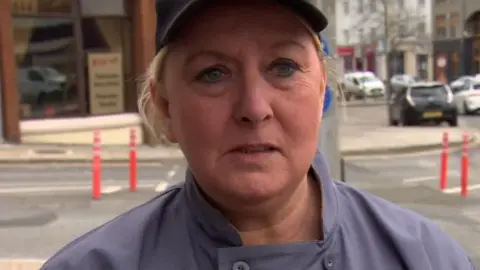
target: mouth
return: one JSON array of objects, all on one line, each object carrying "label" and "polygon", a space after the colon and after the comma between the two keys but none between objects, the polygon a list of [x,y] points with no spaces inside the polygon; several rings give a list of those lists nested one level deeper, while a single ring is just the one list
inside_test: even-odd
[{"label": "mouth", "polygon": [[276,152],[280,150],[277,146],[270,144],[246,144],[244,145],[240,145],[232,149],[231,152],[245,154],[252,154],[269,153]]}]

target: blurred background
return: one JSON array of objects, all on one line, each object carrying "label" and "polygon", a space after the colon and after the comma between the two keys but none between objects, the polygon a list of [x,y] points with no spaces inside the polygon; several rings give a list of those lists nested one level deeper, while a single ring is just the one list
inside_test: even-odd
[{"label": "blurred background", "polygon": [[[38,269],[38,265],[66,243],[121,213],[146,201],[182,179],[186,164],[178,148],[148,134],[136,108],[137,82],[155,53],[155,0],[4,0],[0,4],[0,269]],[[434,221],[465,248],[476,263],[480,263],[480,153],[478,142],[480,127],[480,0],[317,0],[316,4],[329,16],[329,25],[323,34],[329,42],[330,63],[338,75],[330,77],[329,84],[334,90],[324,117],[318,148],[327,156],[332,174],[335,178],[421,213]],[[97,198],[92,194],[92,147],[94,131],[98,131],[102,159],[101,188]],[[131,191],[130,169],[136,165],[135,191]],[[130,157],[132,149],[137,153],[134,163]]]}]

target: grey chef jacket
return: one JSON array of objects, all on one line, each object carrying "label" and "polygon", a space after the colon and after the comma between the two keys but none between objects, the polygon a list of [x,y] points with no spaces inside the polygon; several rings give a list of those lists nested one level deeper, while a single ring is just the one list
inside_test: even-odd
[{"label": "grey chef jacket", "polygon": [[474,268],[465,252],[440,229],[423,217],[386,201],[331,179],[324,158],[318,153],[313,163],[312,170],[321,184],[323,195],[323,216],[324,240],[291,244],[256,246],[243,246],[239,236],[225,218],[204,200],[192,175],[188,171],[184,184],[173,187],[150,201],[120,216],[74,241],[55,255],[43,266],[44,270],[202,270],[318,270],[322,269],[353,270],[470,270]]}]

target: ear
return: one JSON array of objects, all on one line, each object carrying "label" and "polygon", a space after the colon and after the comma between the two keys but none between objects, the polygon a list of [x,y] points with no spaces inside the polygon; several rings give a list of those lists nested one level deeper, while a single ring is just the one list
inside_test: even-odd
[{"label": "ear", "polygon": [[327,67],[324,60],[323,62],[322,60],[321,65],[322,65],[320,77],[320,93],[321,107],[319,112],[320,114],[320,119],[322,118],[324,110],[325,102],[325,96],[327,92]]},{"label": "ear", "polygon": [[327,75],[328,71],[327,68],[328,68],[325,60],[322,60],[321,65],[322,65],[321,72],[321,85],[322,95],[324,95],[326,90],[327,82]]},{"label": "ear", "polygon": [[172,121],[170,111],[170,103],[165,96],[160,94],[156,83],[150,80],[149,85],[149,89],[152,100],[156,110],[158,111],[157,116],[161,119],[153,119],[156,121],[160,121],[163,134],[168,140],[173,143],[177,143],[176,135],[175,137],[172,126]]}]

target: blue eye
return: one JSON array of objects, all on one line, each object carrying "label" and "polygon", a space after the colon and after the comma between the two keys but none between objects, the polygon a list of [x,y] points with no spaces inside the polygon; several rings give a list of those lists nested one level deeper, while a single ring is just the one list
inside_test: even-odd
[{"label": "blue eye", "polygon": [[196,80],[208,83],[214,83],[222,80],[227,74],[222,69],[218,68],[208,68],[200,73],[200,74],[196,76]]},{"label": "blue eye", "polygon": [[272,71],[276,73],[274,74],[280,77],[287,77],[292,76],[295,72],[299,70],[299,66],[293,61],[288,59],[280,59],[271,64],[270,71]]}]

